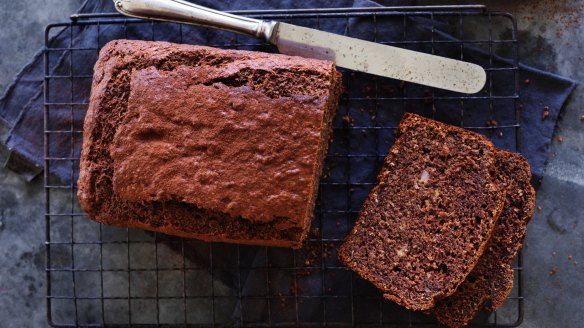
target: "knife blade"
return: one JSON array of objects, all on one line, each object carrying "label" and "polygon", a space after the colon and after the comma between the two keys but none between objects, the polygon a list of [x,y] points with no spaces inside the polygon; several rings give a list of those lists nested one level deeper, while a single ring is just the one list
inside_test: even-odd
[{"label": "knife blade", "polygon": [[428,54],[358,39],[284,23],[278,23],[274,28],[272,37],[269,41],[278,47],[279,51],[284,54],[302,56],[333,61],[338,66],[376,75],[463,93],[475,93],[480,91],[486,82],[486,73],[480,66],[465,62]]},{"label": "knife blade", "polygon": [[458,92],[470,94],[478,92],[482,89],[486,81],[486,74],[483,68],[478,65],[466,62],[367,41],[281,22],[267,21],[234,15],[197,5],[181,0],[115,0],[116,8],[120,13],[128,16],[196,25],[220,29],[261,38],[277,46],[279,51],[284,54],[334,61],[337,66],[376,75]]}]

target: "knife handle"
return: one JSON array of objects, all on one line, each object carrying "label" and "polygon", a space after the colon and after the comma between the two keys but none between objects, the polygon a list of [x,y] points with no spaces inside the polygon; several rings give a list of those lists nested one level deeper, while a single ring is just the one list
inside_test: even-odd
[{"label": "knife handle", "polygon": [[240,16],[230,14],[194,4],[183,0],[114,0],[117,11],[124,15],[133,17],[182,23],[214,28],[265,39],[263,40],[269,40],[272,34],[274,27],[277,23],[272,21],[266,21]]}]

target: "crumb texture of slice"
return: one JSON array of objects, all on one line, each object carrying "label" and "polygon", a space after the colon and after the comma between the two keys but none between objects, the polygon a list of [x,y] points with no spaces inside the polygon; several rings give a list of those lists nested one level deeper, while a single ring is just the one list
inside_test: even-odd
[{"label": "crumb texture of slice", "polygon": [[495,181],[495,148],[484,136],[460,128],[451,126],[413,114],[406,113],[400,124],[399,136],[386,157],[376,185],[365,201],[356,224],[339,251],[340,260],[351,269],[380,289],[386,298],[412,310],[427,310],[435,306],[436,301],[452,294],[473,268],[484,250],[504,204],[504,193]]},{"label": "crumb texture of slice", "polygon": [[78,195],[80,203],[90,218],[103,223],[149,230],[212,241],[298,247],[306,237],[313,213],[319,180],[331,133],[331,125],[341,91],[341,77],[332,62],[266,53],[218,49],[209,47],[145,41],[117,40],[109,43],[102,49],[95,67],[89,108],[85,118]]},{"label": "crumb texture of slice", "polygon": [[528,223],[533,215],[535,203],[535,192],[530,182],[531,176],[529,164],[521,155],[499,150],[496,157],[496,165],[499,183],[506,191],[506,198],[505,205],[484,253],[473,270],[467,277],[454,294],[438,302],[435,308],[431,310],[440,322],[451,327],[456,328],[465,326],[489,303],[488,309],[492,311],[500,307],[508,296],[513,286],[514,276],[512,265],[514,259],[522,245]]}]

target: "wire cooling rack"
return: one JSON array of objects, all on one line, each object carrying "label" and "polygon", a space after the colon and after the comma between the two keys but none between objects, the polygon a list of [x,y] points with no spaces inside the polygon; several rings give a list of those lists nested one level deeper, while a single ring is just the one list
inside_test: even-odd
[{"label": "wire cooling rack", "polygon": [[[59,327],[84,326],[301,326],[437,326],[433,318],[418,312],[411,312],[383,299],[378,291],[338,262],[336,251],[353,225],[363,200],[373,186],[384,156],[393,142],[395,129],[404,111],[414,112],[486,134],[498,147],[520,152],[519,125],[517,35],[516,23],[511,15],[486,11],[482,6],[460,7],[399,7],[238,12],[258,18],[278,20],[326,30],[342,27],[338,32],[374,41],[481,63],[489,73],[485,90],[475,95],[462,95],[347,71],[343,71],[345,91],[334,124],[334,140],[327,155],[312,232],[306,246],[301,250],[207,243],[137,230],[100,225],[88,219],[79,206],[76,195],[83,118],[88,105],[93,65],[102,46],[111,39],[126,38],[205,44],[225,48],[277,51],[272,47],[256,40],[228,33],[175,24],[128,19],[115,14],[75,15],[70,22],[49,25],[46,30],[45,73],[45,183],[46,195],[47,315],[51,325]],[[520,255],[515,267],[516,282],[510,298],[495,314],[480,314],[472,325],[508,327],[520,325],[523,315],[523,299],[521,287],[522,264]]]}]

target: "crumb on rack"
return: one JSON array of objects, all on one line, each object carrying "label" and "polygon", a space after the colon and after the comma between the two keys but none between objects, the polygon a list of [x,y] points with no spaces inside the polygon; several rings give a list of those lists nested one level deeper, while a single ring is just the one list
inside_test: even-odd
[{"label": "crumb on rack", "polygon": [[488,120],[486,123],[487,126],[490,127],[496,127],[498,124],[499,123],[495,120]]},{"label": "crumb on rack", "polygon": [[431,91],[427,89],[426,89],[424,93],[424,104],[427,105],[432,104],[433,100],[433,95]]},{"label": "crumb on rack", "polygon": [[395,92],[394,88],[390,85],[383,85],[382,88],[383,91],[388,93],[389,95],[393,95]]},{"label": "crumb on rack", "polygon": [[525,79],[524,82],[525,85],[529,85],[530,84],[530,80],[529,79]]},{"label": "crumb on rack", "polygon": [[345,116],[342,116],[342,119],[345,124],[349,124],[353,121],[351,117],[352,116],[347,115],[343,115]]},{"label": "crumb on rack", "polygon": [[322,246],[324,246],[323,251],[323,256],[324,258],[328,258],[332,253],[333,255],[333,251],[335,247],[335,246],[333,242],[328,242],[330,243],[326,243]]},{"label": "crumb on rack", "polygon": [[302,294],[301,292],[301,288],[296,284],[291,284],[289,287],[289,291],[290,295],[297,296]]},{"label": "crumb on rack", "polygon": [[320,228],[316,227],[311,230],[312,236],[316,238],[320,237]]}]

